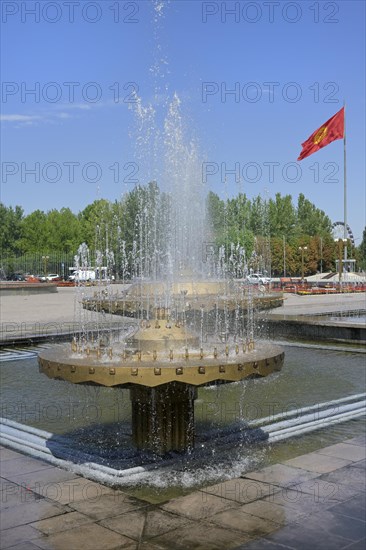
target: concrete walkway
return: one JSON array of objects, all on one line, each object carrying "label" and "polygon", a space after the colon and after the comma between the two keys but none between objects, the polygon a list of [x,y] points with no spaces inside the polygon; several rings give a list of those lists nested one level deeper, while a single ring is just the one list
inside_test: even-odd
[{"label": "concrete walkway", "polygon": [[271,311],[267,314],[272,317],[276,317],[288,315],[302,315],[323,314],[341,311],[358,310],[366,310],[366,293],[346,293],[342,294],[308,295],[284,294],[284,302],[282,306]]},{"label": "concrete walkway", "polygon": [[1,448],[1,549],[24,550],[46,549],[61,550],[109,550],[116,549],[175,550],[284,549],[364,549],[366,532],[365,437],[359,436],[239,477],[157,505],[131,496],[126,492],[104,486],[5,448]]},{"label": "concrete walkway", "polygon": [[[79,329],[79,321],[80,309],[78,303],[81,297],[73,287],[59,287],[56,293],[13,295],[9,294],[0,296],[0,344],[8,344],[20,341],[31,341],[35,343],[49,337],[57,338],[66,336]],[[98,313],[83,310],[83,314],[90,326],[97,323],[108,323],[108,326],[121,324],[121,320],[118,316]],[[123,289],[126,285],[113,285],[113,293]],[[91,293],[95,287],[86,289]]]}]

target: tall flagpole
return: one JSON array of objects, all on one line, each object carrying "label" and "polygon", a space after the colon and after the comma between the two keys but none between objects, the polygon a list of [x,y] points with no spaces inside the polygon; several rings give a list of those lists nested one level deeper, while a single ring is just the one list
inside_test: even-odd
[{"label": "tall flagpole", "polygon": [[346,166],[346,105],[344,100],[344,237],[345,241],[344,248],[344,253],[345,267],[346,269],[347,251],[347,241],[346,243],[347,235],[347,189]]}]

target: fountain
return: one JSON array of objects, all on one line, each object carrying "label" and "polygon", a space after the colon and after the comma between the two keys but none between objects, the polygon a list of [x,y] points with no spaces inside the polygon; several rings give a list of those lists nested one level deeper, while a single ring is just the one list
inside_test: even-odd
[{"label": "fountain", "polygon": [[51,378],[61,379],[78,384],[96,384],[107,386],[130,388],[132,407],[132,423],[133,441],[138,449],[149,450],[161,455],[171,451],[191,451],[194,445],[194,403],[197,393],[197,387],[218,383],[236,382],[248,377],[265,376],[281,369],[284,355],[280,347],[262,342],[257,342],[220,333],[219,339],[211,338],[203,344],[201,336],[188,328],[188,321],[184,324],[177,318],[170,317],[166,310],[156,307],[154,320],[142,319],[135,333],[124,341],[107,345],[100,339],[74,339],[70,348],[52,349],[41,352],[39,356],[40,370]]},{"label": "fountain", "polygon": [[[163,455],[169,452],[190,452],[194,447],[194,404],[198,387],[221,383],[237,382],[249,377],[263,377],[281,369],[284,355],[280,348],[269,343],[257,341],[255,335],[254,306],[272,307],[278,299],[254,289],[252,285],[234,281],[224,277],[220,279],[194,276],[186,270],[166,281],[143,279],[131,285],[122,295],[114,294],[111,285],[95,290],[89,287],[92,296],[87,296],[87,287],[81,286],[80,304],[85,315],[91,310],[122,315],[122,323],[127,323],[128,330],[115,332],[97,327],[91,330],[87,323],[82,334],[74,338],[70,346],[42,351],[39,356],[40,371],[52,378],[65,380],[75,384],[95,384],[104,386],[129,388],[132,405],[132,427],[133,441],[137,449]],[[131,329],[130,317],[137,318]]]},{"label": "fountain", "polygon": [[[139,449],[162,455],[172,451],[189,453],[194,447],[194,403],[199,386],[238,382],[249,377],[263,377],[281,369],[284,356],[281,348],[256,339],[254,309],[273,307],[282,303],[282,299],[265,292],[257,292],[250,284],[235,281],[228,275],[230,243],[215,249],[209,220],[205,208],[205,190],[201,179],[202,165],[195,140],[187,140],[179,96],[175,93],[170,102],[162,101],[167,114],[160,130],[155,105],[145,106],[137,95],[133,106],[136,118],[137,144],[136,159],[150,184],[146,190],[136,187],[137,208],[133,226],[126,229],[134,232],[133,247],[128,252],[131,266],[130,273],[138,279],[128,290],[118,295],[114,294],[112,285],[103,286],[90,296],[81,283],[78,302],[85,315],[91,310],[119,315],[122,323],[131,325],[131,317],[137,321],[131,330],[117,331],[96,329],[91,331],[81,313],[82,334],[74,338],[70,346],[42,351],[39,356],[40,371],[51,378],[66,380],[74,384],[95,384],[104,386],[129,388],[132,405],[132,429],[134,445]],[[106,239],[104,248],[100,242],[96,263],[100,271],[105,257],[111,263],[113,258]],[[86,270],[90,265],[85,247],[80,248],[77,260],[78,266]],[[243,274],[248,270],[244,251],[241,247],[237,259]],[[156,82],[161,81],[164,64],[157,61],[154,66]],[[156,106],[161,102],[157,98],[169,95],[156,84],[155,89]],[[162,3],[154,3],[156,19],[160,15]],[[119,247],[126,259],[126,247],[123,241]],[[154,181],[158,181],[164,192],[160,192]],[[121,271],[126,272],[125,260]]]}]

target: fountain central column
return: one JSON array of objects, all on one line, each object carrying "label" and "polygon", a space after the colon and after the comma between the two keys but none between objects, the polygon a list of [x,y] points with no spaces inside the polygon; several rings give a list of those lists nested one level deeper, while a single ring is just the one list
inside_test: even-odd
[{"label": "fountain central column", "polygon": [[135,385],[130,388],[130,396],[132,403],[132,433],[135,446],[140,450],[151,451],[162,456],[170,451],[185,452],[192,450],[194,446],[194,401],[197,396],[197,389],[193,386],[178,382],[173,382],[156,387],[150,387]]}]

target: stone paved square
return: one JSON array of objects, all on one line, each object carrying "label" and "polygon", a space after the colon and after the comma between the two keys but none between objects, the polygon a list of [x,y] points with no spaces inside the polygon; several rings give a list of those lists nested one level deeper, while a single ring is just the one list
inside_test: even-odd
[{"label": "stone paved square", "polygon": [[271,484],[282,487],[289,487],[292,485],[297,485],[305,481],[316,478],[319,474],[302,469],[289,466],[285,464],[278,464],[266,467],[259,471],[251,472],[244,474],[245,479],[251,479]]},{"label": "stone paved square", "polygon": [[309,453],[309,454],[297,457],[293,459],[287,460],[283,463],[286,465],[297,467],[317,473],[327,473],[342,467],[352,464],[352,461],[342,459],[333,457],[328,455],[324,455],[317,452]]}]

